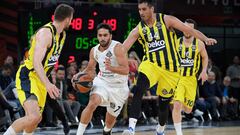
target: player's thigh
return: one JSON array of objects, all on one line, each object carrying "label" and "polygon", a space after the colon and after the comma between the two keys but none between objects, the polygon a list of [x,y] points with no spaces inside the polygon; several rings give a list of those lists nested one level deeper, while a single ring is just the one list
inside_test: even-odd
[{"label": "player's thigh", "polygon": [[159,79],[159,73],[158,66],[153,64],[154,63],[152,63],[148,61],[143,61],[139,66],[138,71],[142,73],[147,76],[148,79],[150,84],[150,87],[154,86],[158,81]]},{"label": "player's thigh", "polygon": [[108,94],[106,86],[107,88],[107,86],[104,81],[97,77],[96,77],[93,82],[93,87],[90,93],[90,96],[94,95],[98,95],[99,96],[101,101],[100,100],[100,105],[104,106],[108,100]]},{"label": "player's thigh", "polygon": [[185,99],[184,106],[190,109],[194,106],[195,99],[197,90],[197,81],[196,77],[192,76],[194,77],[188,77],[187,81],[186,82],[187,88],[186,86]]},{"label": "player's thigh", "polygon": [[127,85],[123,87],[118,87],[110,89],[108,90],[111,90],[107,92],[109,92],[109,106],[107,106],[107,112],[113,116],[116,117],[119,115],[128,97],[129,91],[129,89]]},{"label": "player's thigh", "polygon": [[168,97],[172,97],[177,86],[178,82],[180,78],[180,76],[179,72],[170,72],[170,71],[159,68],[160,72],[160,77],[158,81],[157,94],[157,95],[161,95],[160,96],[168,98]]},{"label": "player's thigh", "polygon": [[178,85],[177,83],[177,88],[175,89],[174,94],[173,100],[176,101],[181,101],[179,102],[184,103],[184,100],[186,87],[188,87],[185,83],[184,84],[185,80],[182,76],[179,80]]}]

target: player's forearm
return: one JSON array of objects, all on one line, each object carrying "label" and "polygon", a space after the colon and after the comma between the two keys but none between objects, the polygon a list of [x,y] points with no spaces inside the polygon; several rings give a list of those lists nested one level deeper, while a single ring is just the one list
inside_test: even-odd
[{"label": "player's forearm", "polygon": [[126,52],[128,52],[132,45],[130,45],[132,44],[126,41],[124,41],[123,45],[125,53]]},{"label": "player's forearm", "polygon": [[208,61],[208,56],[204,56],[203,58],[202,56],[202,69],[203,71],[207,71]]},{"label": "player's forearm", "polygon": [[39,77],[43,84],[46,85],[48,83],[50,83],[49,79],[47,77],[45,71],[44,73],[44,69],[41,63],[37,62],[34,62],[34,69]]},{"label": "player's forearm", "polygon": [[116,67],[111,67],[110,70],[112,72],[123,75],[128,75],[129,73],[129,67],[127,66],[118,66]]},{"label": "player's forearm", "polygon": [[207,37],[201,32],[197,30],[193,29],[192,34],[194,37],[199,39],[204,42],[207,40]]}]

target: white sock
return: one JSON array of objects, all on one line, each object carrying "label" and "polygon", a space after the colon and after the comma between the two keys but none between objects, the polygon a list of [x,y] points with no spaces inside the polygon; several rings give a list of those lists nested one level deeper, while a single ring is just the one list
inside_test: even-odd
[{"label": "white sock", "polygon": [[137,123],[137,119],[133,118],[129,118],[129,127],[133,129],[133,131],[135,131],[136,123]]},{"label": "white sock", "polygon": [[159,134],[160,133],[164,132],[165,126],[166,125],[162,126],[159,124],[158,123],[156,130]]},{"label": "white sock", "polygon": [[87,126],[87,124],[84,124],[80,122],[78,127],[77,134],[78,135],[83,135],[83,133],[84,133]]},{"label": "white sock", "polygon": [[181,122],[179,123],[174,123],[174,126],[176,131],[176,135],[183,135],[182,132]]},{"label": "white sock", "polygon": [[107,128],[105,125],[104,130],[106,132],[112,131],[111,130],[111,128]]},{"label": "white sock", "polygon": [[3,135],[16,135],[16,133],[12,127],[11,125]]},{"label": "white sock", "polygon": [[32,133],[28,133],[24,131],[23,134],[24,135],[33,135],[33,131]]}]

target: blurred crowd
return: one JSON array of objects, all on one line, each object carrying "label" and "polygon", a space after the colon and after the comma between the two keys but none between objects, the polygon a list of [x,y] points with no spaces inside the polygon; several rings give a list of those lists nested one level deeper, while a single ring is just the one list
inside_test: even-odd
[{"label": "blurred crowd", "polygon": [[[211,59],[209,59],[208,68],[208,80],[203,84],[199,84],[197,91],[197,95],[192,114],[182,114],[184,120],[193,122],[204,121],[218,121],[239,120],[240,112],[239,106],[240,94],[240,61],[238,56],[234,56],[232,65],[229,65],[226,71],[221,71],[214,63]],[[54,104],[51,98],[47,98],[45,109],[43,113],[43,119],[39,126],[40,127],[61,127],[61,122],[58,116],[62,112],[69,125],[78,125],[81,112],[88,103],[89,97],[89,93],[81,93],[74,89],[71,83],[72,76],[80,71],[82,71],[87,67],[88,61],[84,59],[80,64],[74,60],[69,62],[67,66],[57,65],[49,78],[60,90],[60,96]],[[13,65],[15,65],[13,58],[8,55],[0,69],[0,131],[5,130],[11,123],[11,122],[20,117],[24,116],[24,112],[18,100],[18,97],[15,86],[15,75],[17,68]],[[143,100],[141,117],[138,123],[145,124],[157,124],[158,120],[158,96],[156,96],[157,85],[146,91],[142,99]],[[122,126],[127,124],[128,120],[128,111],[134,92],[134,85],[136,82],[136,78],[138,75],[137,66],[141,61],[136,52],[132,51],[129,54],[129,59],[136,61],[136,65],[129,65],[130,72],[129,73],[129,88],[131,92],[129,94],[129,99],[125,105],[120,116],[119,116],[117,124]],[[90,125],[90,126],[101,125],[106,110],[100,106],[95,113]],[[55,110],[56,103],[60,106],[61,112]]]}]

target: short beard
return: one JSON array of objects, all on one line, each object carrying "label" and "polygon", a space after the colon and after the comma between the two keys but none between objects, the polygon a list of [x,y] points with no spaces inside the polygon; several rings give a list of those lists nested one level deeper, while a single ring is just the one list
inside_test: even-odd
[{"label": "short beard", "polygon": [[187,39],[189,39],[193,36],[185,36],[185,35],[183,36]]},{"label": "short beard", "polygon": [[104,44],[102,44],[100,43],[101,48],[102,47],[107,47],[109,45],[110,41],[108,41]]}]

